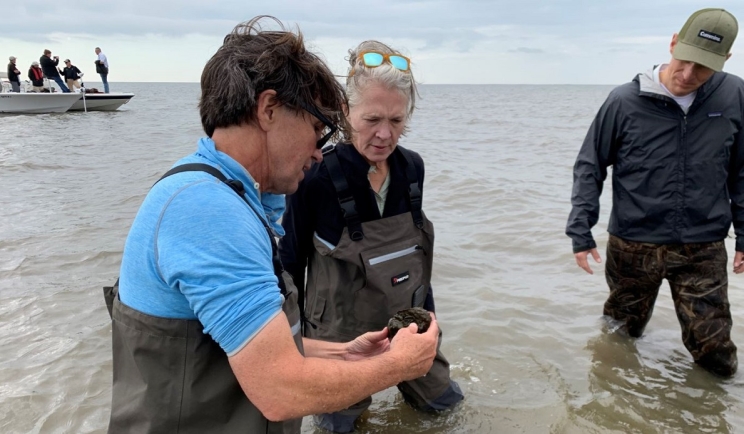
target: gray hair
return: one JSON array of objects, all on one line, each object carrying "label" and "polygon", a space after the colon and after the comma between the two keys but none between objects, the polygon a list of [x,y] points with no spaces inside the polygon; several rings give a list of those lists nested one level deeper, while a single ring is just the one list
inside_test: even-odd
[{"label": "gray hair", "polygon": [[417,93],[416,83],[412,73],[410,63],[408,71],[401,71],[386,62],[377,67],[371,68],[365,66],[360,56],[362,52],[371,51],[378,52],[382,54],[402,54],[387,45],[375,40],[369,40],[361,43],[355,48],[349,50],[349,60],[350,66],[346,82],[346,92],[350,108],[360,103],[361,94],[366,87],[373,83],[380,84],[390,89],[396,89],[408,99],[407,120],[411,117],[415,108],[415,101]]}]

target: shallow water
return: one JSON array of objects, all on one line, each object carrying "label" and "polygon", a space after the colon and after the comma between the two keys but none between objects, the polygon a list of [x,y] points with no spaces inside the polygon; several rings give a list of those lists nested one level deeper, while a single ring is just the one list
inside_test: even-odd
[{"label": "shallow water", "polygon": [[[427,165],[424,208],[437,229],[434,281],[438,318],[444,331],[443,350],[452,364],[452,375],[466,392],[466,400],[454,411],[435,416],[420,414],[406,406],[394,388],[376,395],[372,409],[359,426],[359,433],[516,433],[737,432],[744,421],[744,387],[741,374],[727,381],[716,378],[696,367],[683,346],[668,287],[664,284],[645,337],[633,341],[618,335],[600,317],[607,290],[600,263],[591,277],[576,267],[564,227],[569,208],[573,161],[592,118],[611,86],[421,86],[421,99],[408,136],[400,143],[422,154]],[[111,361],[110,324],[100,288],[116,279],[127,230],[150,185],[180,157],[193,151],[201,134],[197,109],[198,84],[112,84],[113,90],[132,91],[138,95],[118,112],[0,117],[0,349],[0,433],[104,433],[110,410]],[[743,336],[744,277],[731,275],[730,290],[735,342]],[[602,200],[603,210],[595,235],[603,251],[610,200],[608,188]],[[306,420],[304,433],[316,432]],[[726,240],[730,254],[734,240]]]}]

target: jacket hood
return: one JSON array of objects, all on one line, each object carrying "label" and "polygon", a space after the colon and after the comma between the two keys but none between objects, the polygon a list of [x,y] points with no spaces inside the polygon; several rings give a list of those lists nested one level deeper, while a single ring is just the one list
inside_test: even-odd
[{"label": "jacket hood", "polygon": [[660,84],[656,83],[654,79],[654,71],[655,67],[652,68],[643,73],[639,73],[637,77],[639,84],[639,89],[641,92],[657,94],[661,95],[668,96],[664,89],[662,88]]},{"label": "jacket hood", "polygon": [[[652,95],[661,95],[669,98],[669,96],[660,85],[654,81],[654,69],[659,65],[656,65],[645,72],[637,74],[633,81],[639,84],[639,91],[641,94]],[[728,73],[722,72],[715,72],[697,91],[696,101],[702,101],[723,83]]]}]

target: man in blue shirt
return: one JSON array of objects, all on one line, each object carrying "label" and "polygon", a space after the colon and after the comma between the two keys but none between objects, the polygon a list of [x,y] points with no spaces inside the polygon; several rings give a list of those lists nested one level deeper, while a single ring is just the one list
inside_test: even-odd
[{"label": "man in blue shirt", "polygon": [[301,416],[343,409],[367,396],[401,382],[426,375],[436,353],[438,330],[435,319],[427,332],[417,335],[415,324],[388,342],[386,330],[367,333],[348,343],[321,342],[301,338],[296,288],[281,267],[274,237],[284,234],[278,222],[284,208],[284,194],[294,192],[311,164],[322,159],[320,148],[346,121],[342,113],[346,101],[343,90],[327,66],[314,54],[306,51],[300,33],[262,30],[260,17],[236,27],[203,70],[199,111],[206,134],[195,153],[181,160],[148,193],[132,225],[124,250],[119,284],[107,289],[107,301],[112,317],[114,377],[110,432],[266,432],[299,433]]}]

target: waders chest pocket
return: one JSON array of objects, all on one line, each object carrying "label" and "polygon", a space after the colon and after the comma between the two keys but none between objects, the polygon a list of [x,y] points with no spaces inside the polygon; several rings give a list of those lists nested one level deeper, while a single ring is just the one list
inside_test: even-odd
[{"label": "waders chest pocket", "polygon": [[429,284],[424,279],[425,271],[428,267],[426,251],[421,247],[417,238],[413,238],[379,246],[360,253],[364,268],[365,286],[354,293],[354,314],[358,321],[370,327],[377,327],[384,326],[389,318],[400,310],[410,308],[412,301],[426,295],[426,290],[421,290],[424,294],[414,297],[414,292],[420,287],[426,288]]}]

